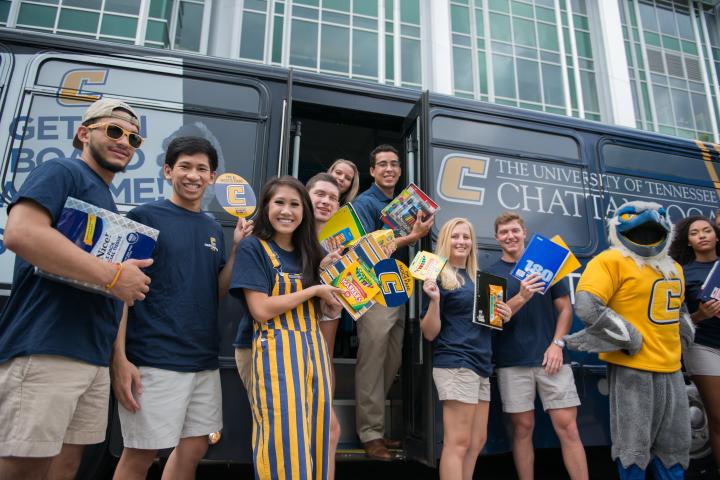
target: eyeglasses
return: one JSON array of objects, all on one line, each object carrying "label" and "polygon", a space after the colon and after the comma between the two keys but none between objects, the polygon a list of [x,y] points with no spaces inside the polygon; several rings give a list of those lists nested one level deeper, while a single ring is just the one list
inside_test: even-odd
[{"label": "eyeglasses", "polygon": [[113,123],[98,123],[85,127],[91,130],[105,127],[104,128],[104,132],[107,137],[113,140],[118,140],[127,135],[129,145],[133,148],[137,149],[141,146],[144,140],[143,137],[136,133],[127,130]]},{"label": "eyeglasses", "polygon": [[376,163],[376,167],[383,169],[388,168],[400,168],[400,162],[398,161],[392,161],[388,162],[386,161],[383,161]]}]

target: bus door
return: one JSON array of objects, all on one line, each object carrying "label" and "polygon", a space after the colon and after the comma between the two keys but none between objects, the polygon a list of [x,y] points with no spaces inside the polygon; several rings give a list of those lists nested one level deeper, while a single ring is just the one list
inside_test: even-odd
[{"label": "bus door", "polygon": [[[434,467],[439,456],[439,450],[435,440],[435,394],[432,376],[431,350],[429,342],[424,341],[420,327],[419,317],[422,306],[422,282],[415,282],[415,291],[408,305],[405,327],[405,337],[403,353],[403,393],[404,449],[407,457]],[[402,153],[405,160],[407,184],[414,183],[427,192],[432,177],[427,167],[428,138],[427,125],[429,106],[429,94],[425,91],[405,120],[403,130]],[[433,251],[437,227],[417,245],[410,247],[409,258],[413,258],[418,250]]]},{"label": "bus door", "polygon": [[[319,84],[315,81],[310,81],[304,73],[297,71],[292,84],[292,110],[287,171],[304,183],[317,173],[325,172],[336,159],[350,160],[358,168],[360,192],[364,191],[373,183],[369,171],[369,154],[377,145],[387,143],[402,151],[402,123],[413,103],[391,98],[374,88],[361,92],[350,89],[339,79]],[[358,345],[356,324],[348,317],[343,317],[338,324],[332,355],[335,371],[335,388],[333,404],[341,429],[338,451],[338,459],[343,460],[361,458],[365,455],[356,435],[356,419],[355,368]],[[402,438],[402,403],[401,381],[393,384],[385,403],[386,434],[391,438]]]}]

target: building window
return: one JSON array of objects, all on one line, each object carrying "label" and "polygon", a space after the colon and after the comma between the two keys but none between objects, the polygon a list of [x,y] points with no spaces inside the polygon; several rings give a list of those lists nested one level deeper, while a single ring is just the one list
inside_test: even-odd
[{"label": "building window", "polygon": [[[288,66],[347,77],[379,81],[381,57],[379,53],[379,28],[380,16],[378,0],[300,0],[286,1],[247,0],[243,3],[239,56],[246,60],[265,61],[277,65]],[[265,33],[269,27],[270,35]]]},{"label": "building window", "polygon": [[[600,116],[588,19],[584,0],[572,0],[569,11],[565,0],[560,1],[560,16],[563,20],[564,39],[559,38],[554,0],[450,0],[453,60],[453,86],[455,95],[559,114],[568,113],[564,85],[568,85],[572,105],[571,110],[574,115],[580,115],[577,98],[578,89],[582,92],[584,108],[581,116],[599,120]],[[573,52],[568,18],[572,14],[572,30],[575,37],[576,56]],[[566,55],[566,66],[561,63],[561,41]],[[573,69],[578,69],[577,80]],[[563,83],[564,74],[569,79]]]},{"label": "building window", "polygon": [[[201,51],[204,37],[208,35],[204,30],[204,20],[207,5],[205,0],[110,0],[13,0],[19,3],[16,24],[18,28],[125,43],[140,44],[153,47],[195,51]],[[0,0],[0,24],[7,24],[11,1]],[[144,17],[147,17],[144,39],[138,39],[138,32]]]},{"label": "building window", "polygon": [[[621,0],[621,11],[625,44],[638,127],[692,139],[713,140],[713,128],[702,64],[707,43],[711,45],[710,52],[717,53],[717,41],[713,38],[716,19],[711,10],[704,11],[696,9],[694,1],[689,6],[687,1]],[[708,29],[709,42],[705,37],[702,25],[702,15],[704,15]],[[696,40],[696,33],[701,40],[699,45]],[[709,60],[705,66],[710,68]]]},{"label": "building window", "polygon": [[73,0],[58,0],[52,1],[42,0],[21,0],[19,6],[16,27],[22,28],[112,41],[126,43],[135,43],[140,12],[141,0]]},{"label": "building window", "polygon": [[397,37],[399,34],[400,60],[400,85],[412,88],[422,88],[421,31],[420,24],[421,20],[419,0],[393,0],[399,4],[399,22],[395,22],[398,26],[393,33]]},{"label": "building window", "polygon": [[202,33],[203,27],[204,0],[181,0],[176,3],[177,7],[177,12],[174,24],[175,28],[173,49],[193,51],[197,52],[201,50]]},{"label": "building window", "polygon": [[[268,2],[265,0],[245,0],[243,7],[241,29],[240,50],[239,54],[240,58],[260,61],[264,61],[265,39],[265,34]],[[284,4],[277,4],[282,8]]]},{"label": "building window", "polygon": [[9,12],[10,12],[11,0],[0,0],[0,26],[6,26],[8,22]]}]

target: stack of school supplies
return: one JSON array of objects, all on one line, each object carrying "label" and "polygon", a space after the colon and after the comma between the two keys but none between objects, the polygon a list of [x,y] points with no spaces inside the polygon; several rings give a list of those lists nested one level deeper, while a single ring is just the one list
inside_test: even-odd
[{"label": "stack of school supplies", "polygon": [[377,303],[376,296],[381,294],[377,279],[373,271],[373,266],[388,257],[373,235],[366,235],[359,239],[347,253],[334,263],[321,272],[320,277],[322,283],[336,286],[342,290],[339,300],[345,309],[354,320],[358,319],[373,306]]},{"label": "stack of school supplies", "polygon": [[703,302],[706,302],[712,299],[720,300],[720,268],[717,268],[720,262],[716,261],[706,278],[701,287],[701,291],[698,295],[698,299]]},{"label": "stack of school supplies", "polygon": [[319,240],[322,246],[328,251],[334,250],[338,245],[347,246],[352,245],[365,235],[365,231],[358,217],[351,204],[347,204],[339,209],[327,222],[319,234]]},{"label": "stack of school supplies", "polygon": [[[98,258],[113,263],[120,263],[129,259],[143,259],[150,258],[160,231],[126,218],[120,215],[95,206],[72,197],[68,197],[55,227],[60,232],[78,247]],[[35,273],[48,278],[66,283],[78,288],[108,294],[103,286],[83,282],[46,272],[35,267]]]},{"label": "stack of school supplies", "polygon": [[528,245],[523,255],[511,273],[514,277],[522,281],[529,275],[534,273],[540,276],[544,283],[543,294],[553,285],[572,272],[582,266],[558,234],[551,239],[535,234]]},{"label": "stack of school supplies", "polygon": [[435,281],[446,264],[447,259],[441,256],[425,251],[421,251],[416,254],[409,267],[409,270],[412,276],[417,279],[423,281],[429,279]]},{"label": "stack of school supplies", "polygon": [[505,301],[507,289],[507,282],[505,278],[500,277],[484,272],[478,272],[476,277],[473,310],[473,323],[498,330],[503,330],[503,320],[496,310],[496,305],[498,301]]},{"label": "stack of school supplies", "polygon": [[417,218],[418,212],[423,212],[423,218],[426,219],[438,210],[438,205],[418,187],[414,184],[410,184],[381,211],[381,218],[383,222],[402,236],[406,236],[410,233]]}]

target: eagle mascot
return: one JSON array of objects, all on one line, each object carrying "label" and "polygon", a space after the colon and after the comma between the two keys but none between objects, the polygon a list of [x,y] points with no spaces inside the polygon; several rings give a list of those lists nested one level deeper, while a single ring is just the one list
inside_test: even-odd
[{"label": "eagle mascot", "polygon": [[610,248],[602,252],[589,262],[578,284],[575,299],[575,312],[586,328],[565,338],[568,349],[598,353],[600,358],[608,363],[608,370],[612,456],[616,462],[621,479],[643,479],[649,467],[657,479],[682,479],[689,462],[690,430],[688,399],[681,369],[681,351],[693,344],[694,328],[684,303],[684,279],[681,267],[667,254],[672,238],[673,226],[665,209],[656,203],[635,201],[622,204],[608,221]]}]

